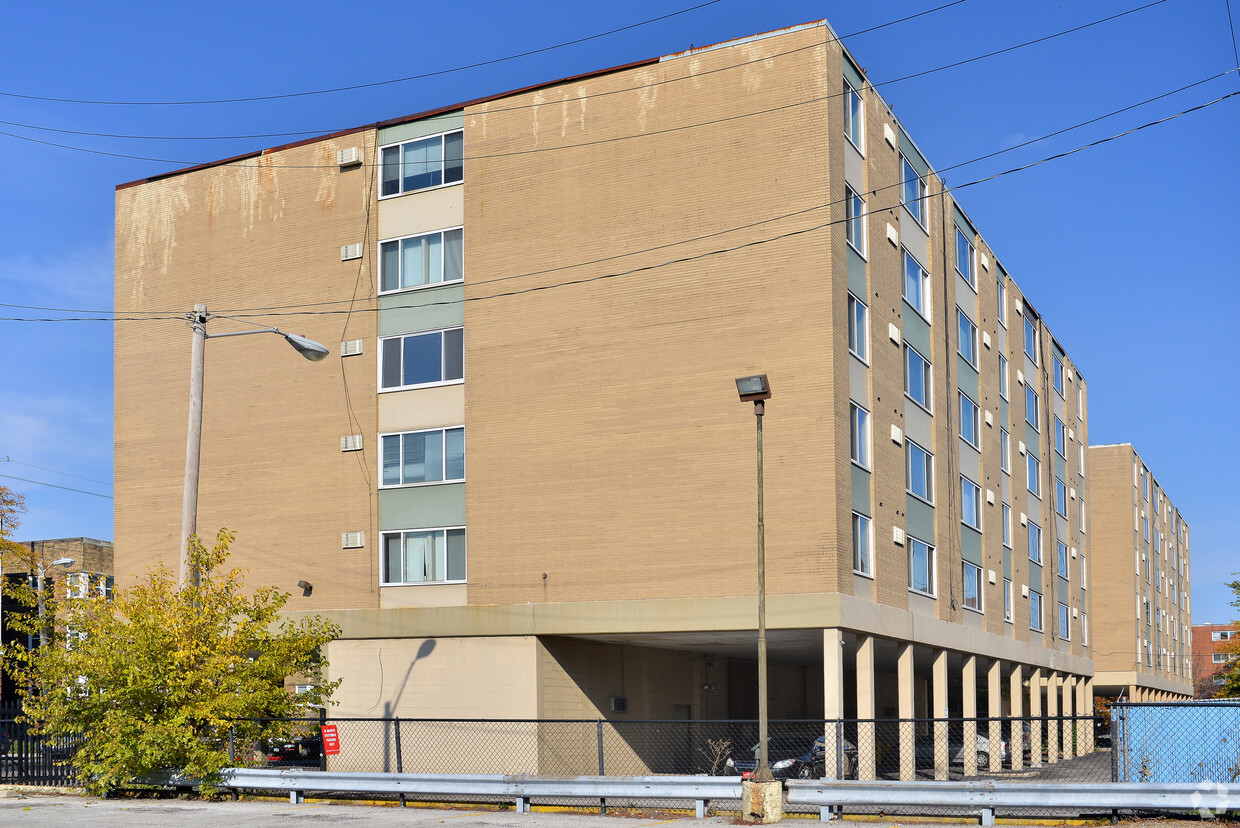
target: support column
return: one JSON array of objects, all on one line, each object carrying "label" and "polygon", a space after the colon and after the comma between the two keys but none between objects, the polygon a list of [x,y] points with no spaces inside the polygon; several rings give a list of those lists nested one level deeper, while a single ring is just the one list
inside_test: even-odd
[{"label": "support column", "polygon": [[1048,676],[1046,690],[1047,714],[1048,720],[1046,728],[1047,764],[1054,764],[1058,762],[1059,756],[1059,711],[1058,707],[1060,684],[1060,674],[1056,671],[1051,671]]},{"label": "support column", "polygon": [[1031,767],[1041,767],[1043,763],[1043,724],[1040,718],[1042,714],[1042,671],[1040,667],[1031,671],[1029,692],[1031,725],[1030,729]]},{"label": "support column", "polygon": [[898,650],[897,663],[899,733],[900,780],[907,781],[915,779],[916,762],[915,757],[915,733],[913,720],[914,712],[914,646],[910,643],[901,643]]},{"label": "support column", "polygon": [[[1000,718],[1003,714],[1001,707],[1001,662],[993,659],[989,662],[987,673],[987,716],[989,720],[987,731],[987,739],[992,746],[1000,744],[1001,738],[1001,723]],[[991,749],[988,771],[995,772],[1000,770],[1001,751]]]},{"label": "support column", "polygon": [[944,650],[935,650],[932,671],[933,697],[931,715],[933,722],[934,766],[935,780],[947,781],[950,761],[947,717],[948,713],[948,652]]},{"label": "support column", "polygon": [[1063,759],[1068,759],[1075,755],[1074,733],[1074,723],[1072,719],[1074,715],[1075,677],[1068,675],[1063,678],[1062,689],[1062,710],[1061,714],[1064,718],[1062,722],[1061,732],[1062,736],[1061,755]]},{"label": "support column", "polygon": [[1136,684],[1128,685],[1127,701],[1131,702],[1135,702],[1139,701],[1139,690]]},{"label": "support column", "polygon": [[872,780],[876,779],[875,723],[876,713],[875,690],[875,640],[873,636],[859,636],[856,661],[857,701],[857,757],[858,761],[857,776],[858,780]]},{"label": "support column", "polygon": [[[1017,771],[1023,767],[1023,756],[1025,736],[1023,715],[1024,711],[1023,703],[1024,695],[1022,664],[1012,664],[1009,676],[1009,713],[1010,747],[1012,768]],[[996,701],[996,710],[1000,702]]]},{"label": "support column", "polygon": [[[963,772],[965,776],[975,776],[979,770],[976,756],[977,730],[976,655],[969,654],[964,657],[962,672],[963,763]],[[998,742],[992,743],[994,749],[998,749]]]},{"label": "support column", "polygon": [[1084,677],[1078,677],[1075,681],[1076,698],[1075,702],[1076,720],[1076,756],[1080,757],[1092,751],[1092,746],[1088,745],[1087,734],[1092,734],[1093,726],[1093,721],[1087,717],[1092,714],[1092,697],[1088,693],[1088,680]]},{"label": "support column", "polygon": [[[1091,677],[1085,680],[1085,696],[1087,707],[1087,715],[1094,716],[1096,709],[1094,699],[1094,679]],[[1095,741],[1095,726],[1093,721],[1088,721],[1087,725],[1085,739],[1086,751],[1090,753],[1094,752],[1096,748]]]},{"label": "support column", "polygon": [[826,719],[825,734],[824,777],[830,779],[840,779],[840,769],[838,763],[840,752],[838,742],[842,735],[840,731],[843,715],[844,683],[844,645],[842,631],[837,628],[828,628],[823,630],[824,682],[824,718]]}]

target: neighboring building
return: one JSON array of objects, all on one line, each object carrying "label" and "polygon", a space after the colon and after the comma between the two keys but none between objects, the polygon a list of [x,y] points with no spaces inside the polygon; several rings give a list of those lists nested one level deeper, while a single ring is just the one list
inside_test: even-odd
[{"label": "neighboring building", "polygon": [[[1087,402],[1085,378],[828,25],[816,23],[559,81],[123,185],[117,189],[116,309],[131,314],[193,307],[270,322],[326,343],[339,355],[320,366],[304,364],[275,340],[209,341],[198,527],[236,529],[235,557],[251,581],[294,592],[289,611],[331,615],[345,632],[328,650],[342,715],[493,718],[749,718],[756,714],[755,450],[752,405],[738,401],[733,378],[766,373],[774,389],[765,416],[765,519],[772,716],[873,718],[1074,712],[1093,696],[1085,529]],[[180,324],[115,326],[116,529],[122,574],[177,559],[190,336]],[[874,753],[862,734],[862,775]],[[216,317],[208,332],[240,327]]]},{"label": "neighboring building", "polygon": [[1090,446],[1089,463],[1093,478],[1089,506],[1092,565],[1095,571],[1106,575],[1093,584],[1097,605],[1108,609],[1095,623],[1093,642],[1096,674],[1095,693],[1105,696],[1122,696],[1131,701],[1163,701],[1193,697],[1190,651],[1191,604],[1190,595],[1190,534],[1188,524],[1130,444]]},{"label": "neighboring building", "polygon": [[1192,625],[1192,668],[1193,694],[1195,698],[1212,698],[1225,683],[1223,676],[1228,670],[1231,662],[1240,650],[1240,633],[1235,624],[1204,624]]},{"label": "neighboring building", "polygon": [[[113,584],[113,543],[106,541],[80,537],[74,538],[28,541],[19,543],[29,549],[32,559],[43,564],[44,589],[62,594],[62,587],[80,595],[87,588],[110,594]],[[26,647],[36,646],[29,636],[11,629],[8,622],[9,613],[26,612],[25,608],[0,594],[0,635],[5,644],[20,640]],[[21,703],[7,675],[0,676],[0,709],[13,709]],[[3,577],[28,581],[32,587],[38,588],[38,566],[33,573],[26,567],[9,565],[4,568]],[[53,566],[53,562],[72,558],[73,564]]]}]

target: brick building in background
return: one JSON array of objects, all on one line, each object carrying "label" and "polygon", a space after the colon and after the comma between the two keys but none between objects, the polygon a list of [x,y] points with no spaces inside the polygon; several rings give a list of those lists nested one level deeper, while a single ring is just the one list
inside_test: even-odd
[{"label": "brick building in background", "polygon": [[1231,661],[1236,657],[1240,643],[1240,635],[1235,624],[1200,624],[1192,626],[1192,666],[1193,694],[1195,698],[1212,698],[1223,684],[1222,675],[1228,671]]},{"label": "brick building in background", "polygon": [[[342,715],[448,718],[747,718],[755,715],[755,491],[753,406],[738,401],[733,378],[766,373],[774,389],[765,417],[768,622],[773,717],[878,718],[1072,712],[1091,708],[1091,599],[1084,506],[1090,485],[1086,379],[829,27],[820,22],[545,84],[120,186],[116,196],[116,309],[129,314],[204,304],[223,318],[247,308],[283,308],[269,321],[328,344],[335,355],[320,366],[304,364],[275,340],[209,341],[198,527],[236,529],[235,559],[250,580],[294,593],[289,612],[327,614],[345,631],[328,649]],[[189,334],[181,325],[115,326],[116,537],[123,574],[178,554]],[[874,743],[860,736],[861,776],[873,775]],[[207,333],[243,327],[215,316]]]}]

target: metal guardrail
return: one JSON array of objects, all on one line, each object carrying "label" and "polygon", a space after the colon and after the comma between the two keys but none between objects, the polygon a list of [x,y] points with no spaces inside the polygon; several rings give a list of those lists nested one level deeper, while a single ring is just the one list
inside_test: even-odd
[{"label": "metal guardrail", "polygon": [[1143,809],[1165,811],[1209,811],[1217,813],[1240,809],[1240,792],[1212,782],[1192,783],[1104,783],[1100,784],[1005,782],[998,781],[958,782],[831,781],[789,780],[787,784],[787,802],[792,805],[818,805],[824,821],[835,807],[852,804],[872,806],[895,805],[921,805],[981,807],[983,825],[994,825],[995,808],[1044,807],[1091,809],[1106,812],[1118,809]]},{"label": "metal guardrail", "polygon": [[683,776],[652,776],[612,777],[608,776],[542,777],[518,775],[423,774],[403,773],[327,772],[308,770],[274,770],[230,767],[222,772],[222,787],[288,791],[293,804],[303,801],[306,791],[336,791],[354,793],[382,793],[406,796],[421,795],[495,796],[513,799],[518,812],[529,813],[531,797],[640,800],[657,799],[695,800],[697,817],[704,817],[710,800],[741,798],[741,781],[739,777]]}]

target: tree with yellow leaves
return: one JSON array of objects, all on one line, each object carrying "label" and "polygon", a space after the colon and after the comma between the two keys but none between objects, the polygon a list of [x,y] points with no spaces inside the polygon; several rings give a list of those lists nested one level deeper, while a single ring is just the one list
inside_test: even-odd
[{"label": "tree with yellow leaves", "polygon": [[[222,528],[209,551],[194,535],[188,542],[190,562],[199,574],[198,583],[178,587],[177,576],[162,563],[149,570],[145,581],[109,596],[88,589],[85,597],[45,596],[46,612],[55,619],[48,645],[29,649],[14,643],[2,652],[10,676],[18,682],[26,716],[40,737],[79,744],[73,763],[83,783],[96,793],[130,783],[150,772],[170,768],[210,785],[229,764],[229,734],[232,729],[238,744],[251,744],[281,734],[281,723],[269,721],[305,715],[306,706],[326,704],[339,682],[322,683],[324,645],[339,635],[339,628],[324,619],[285,620],[278,616],[289,596],[267,586],[247,595],[239,569],[225,567],[233,534]],[[294,696],[285,689],[285,679],[294,674],[313,684],[311,690]],[[16,628],[35,635],[40,625],[36,614],[17,616]],[[8,585],[9,592],[29,606],[36,597],[27,585]]]}]

